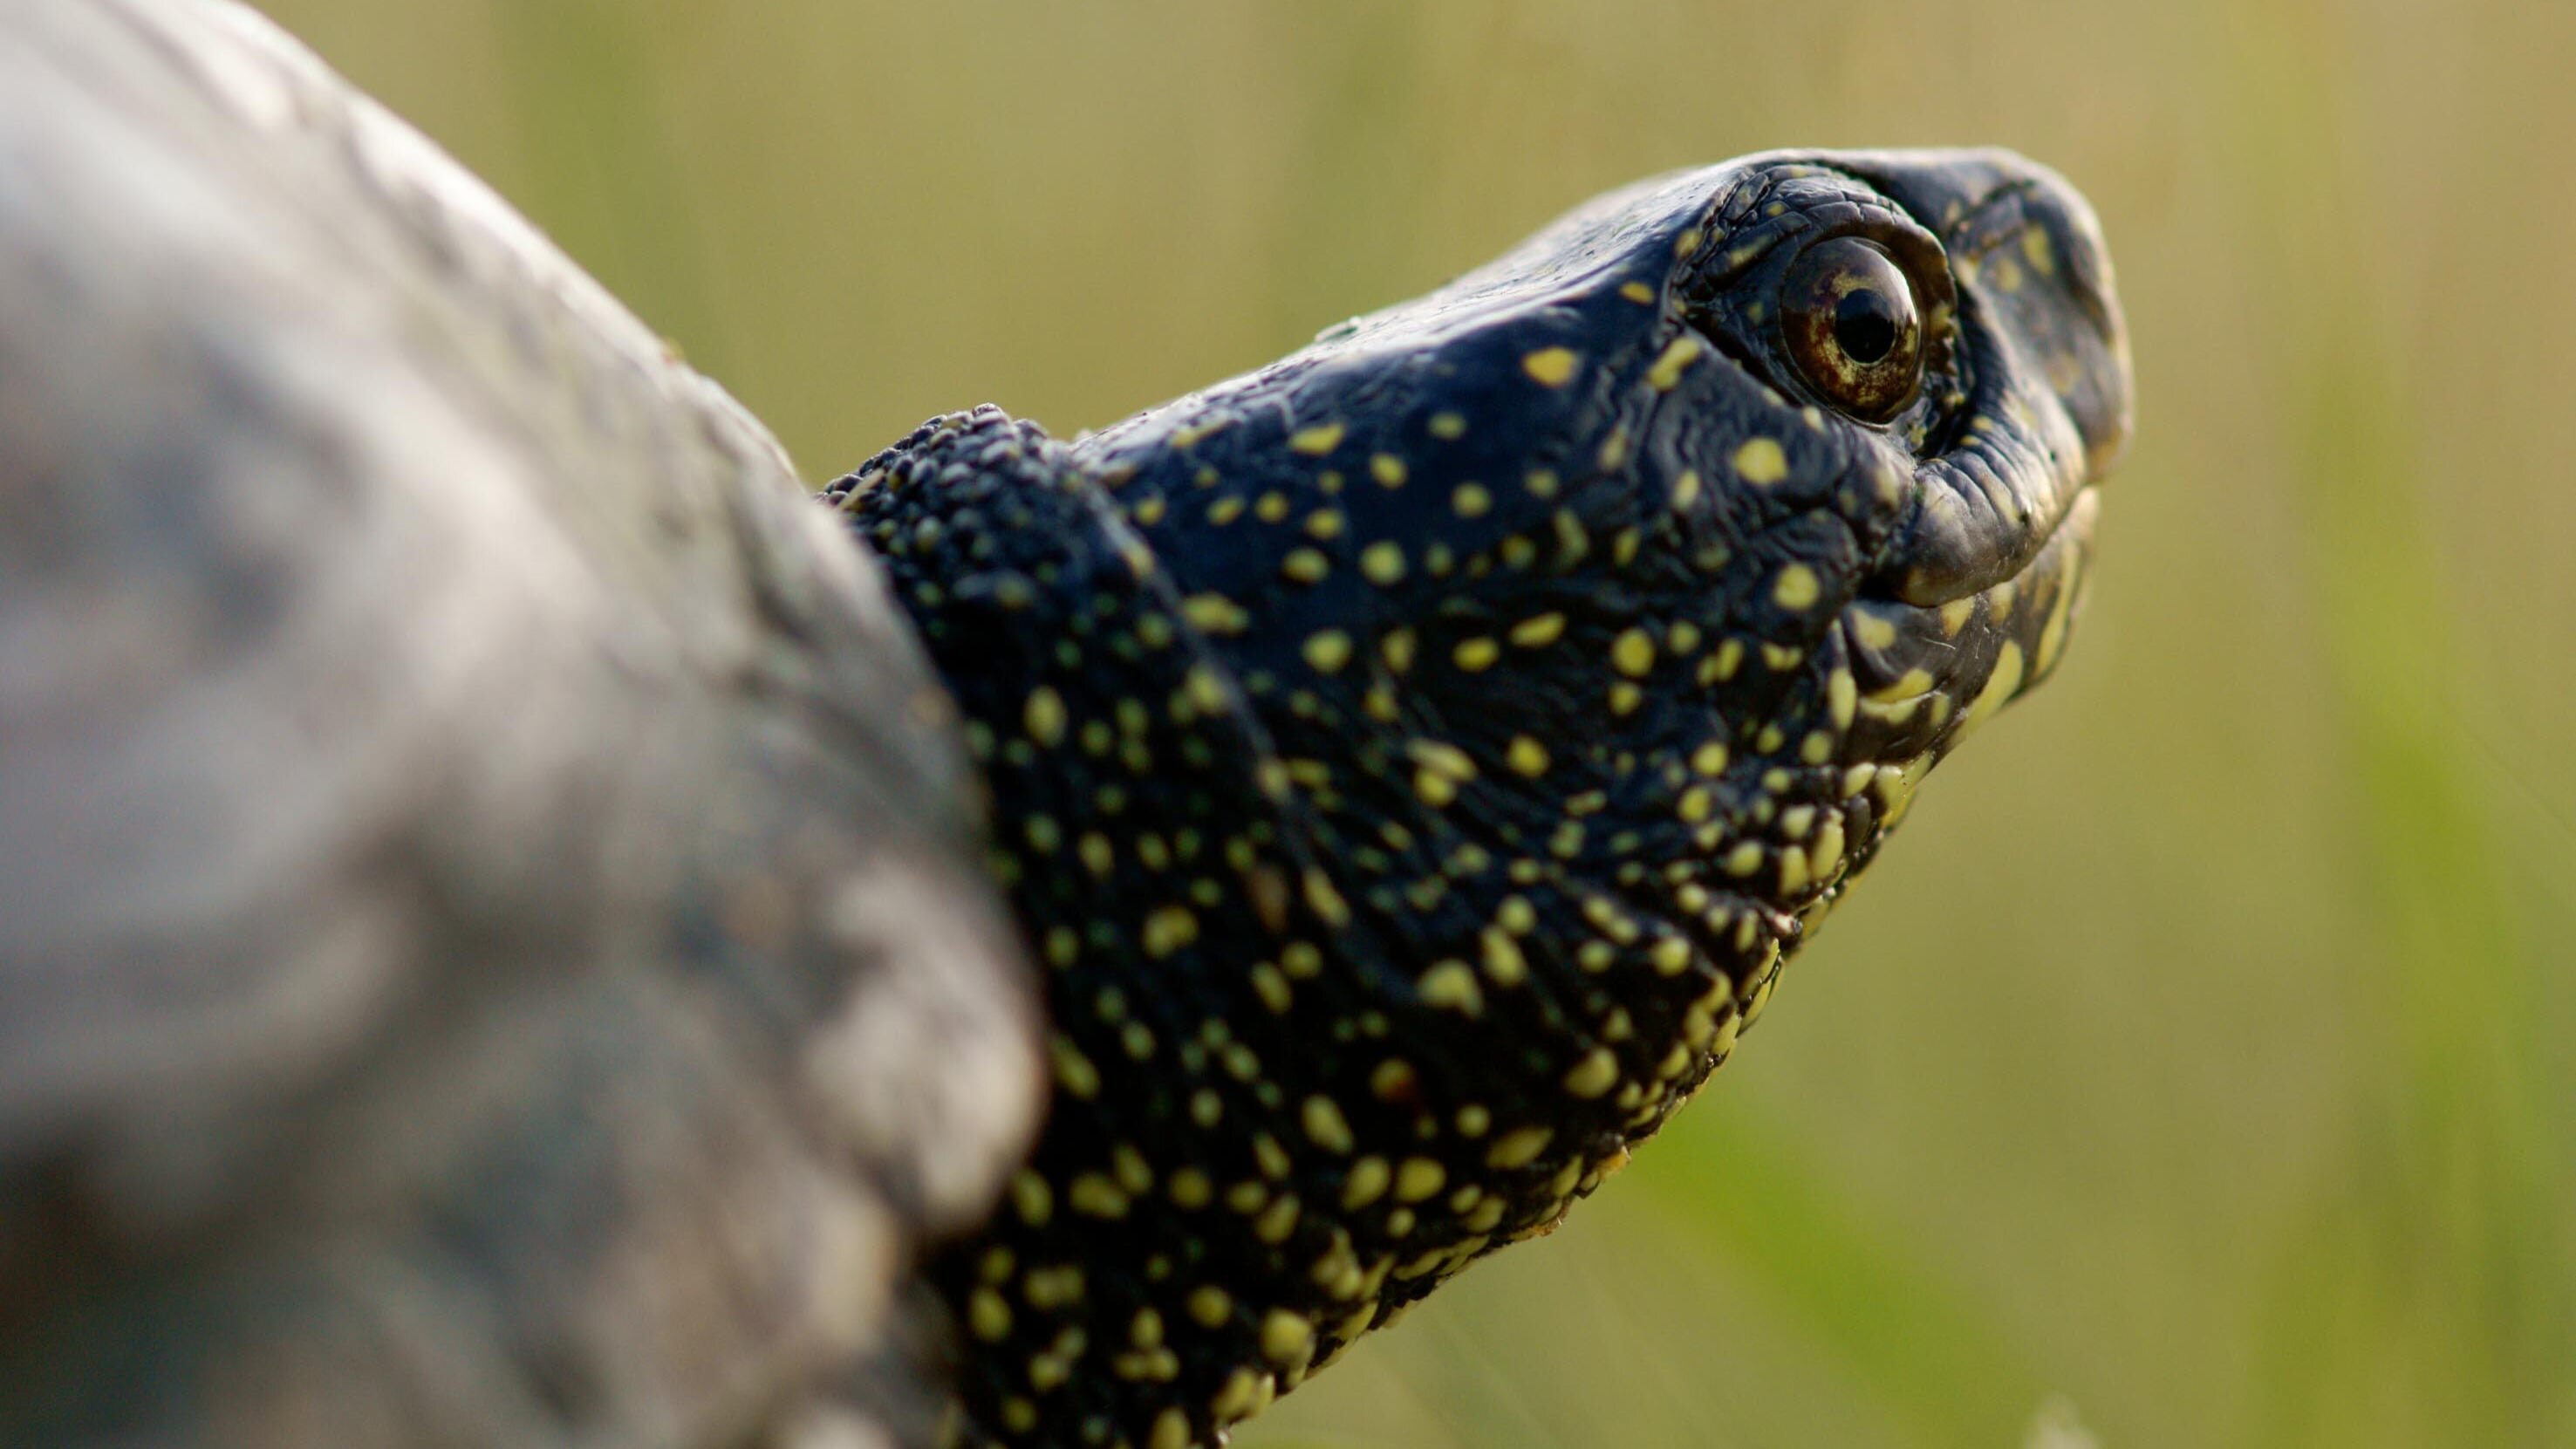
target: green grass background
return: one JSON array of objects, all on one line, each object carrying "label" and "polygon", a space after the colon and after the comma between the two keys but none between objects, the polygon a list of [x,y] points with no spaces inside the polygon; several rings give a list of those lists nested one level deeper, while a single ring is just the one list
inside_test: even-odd
[{"label": "green grass background", "polygon": [[1267,359],[1333,321],[1438,283],[1589,193],[1643,173],[1782,144],[2007,143],[2060,167],[2100,208],[2136,337],[2141,434],[2110,495],[2092,612],[2061,676],[1941,769],[1906,829],[1712,1090],[1559,1235],[1485,1265],[1241,1436],[1252,1448],[2074,1445],[2067,1405],[2103,1446],[2576,1446],[2576,648],[2576,311],[2575,22],[2566,6],[2486,0],[2203,0],[1893,3],[1864,0],[1274,0],[268,0],[271,12],[477,168],[775,427],[819,481],[930,413],[991,400],[1070,432]]}]

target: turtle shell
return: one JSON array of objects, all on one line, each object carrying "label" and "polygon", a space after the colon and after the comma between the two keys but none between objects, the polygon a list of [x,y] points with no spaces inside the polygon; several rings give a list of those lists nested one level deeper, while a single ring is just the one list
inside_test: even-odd
[{"label": "turtle shell", "polygon": [[0,1331],[0,1443],[355,1445],[785,1442],[903,1426],[902,1289],[923,1240],[976,1220],[1029,1137],[1041,1095],[1031,986],[973,842],[964,765],[939,693],[869,562],[800,485],[776,441],[473,178],[253,13],[226,0],[31,0],[0,15]]}]

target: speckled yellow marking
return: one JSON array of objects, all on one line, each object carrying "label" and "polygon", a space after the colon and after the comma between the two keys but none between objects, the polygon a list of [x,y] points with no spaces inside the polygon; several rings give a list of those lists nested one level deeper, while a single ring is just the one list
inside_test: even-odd
[{"label": "speckled yellow marking", "polygon": [[1607,1093],[1618,1082],[1619,1072],[1617,1058],[1605,1048],[1595,1047],[1563,1076],[1562,1085],[1570,1095],[1583,1100],[1595,1099]]},{"label": "speckled yellow marking", "polygon": [[1328,1097],[1319,1094],[1309,1096],[1304,1103],[1301,1112],[1302,1125],[1310,1141],[1327,1152],[1346,1155],[1354,1147],[1354,1139],[1348,1123],[1338,1105]]},{"label": "speckled yellow marking", "polygon": [[1492,500],[1490,492],[1481,484],[1470,482],[1460,484],[1452,493],[1452,507],[1457,516],[1470,519],[1480,517],[1490,511]]},{"label": "speckled yellow marking", "polygon": [[1515,1129],[1496,1140],[1486,1154],[1485,1161],[1488,1166],[1502,1170],[1510,1170],[1528,1165],[1547,1149],[1554,1136],[1554,1128],[1532,1125]]},{"label": "speckled yellow marking", "polygon": [[1475,974],[1463,961],[1447,960],[1435,964],[1418,978],[1416,985],[1420,999],[1427,1005],[1457,1011],[1470,1017],[1481,1014],[1483,1007],[1482,991]]},{"label": "speckled yellow marking", "polygon": [[1190,1449],[1192,1438],[1190,1426],[1186,1413],[1178,1408],[1166,1408],[1156,1416],[1145,1449]]},{"label": "speckled yellow marking", "polygon": [[1311,456],[1322,456],[1330,453],[1339,446],[1346,433],[1345,425],[1340,421],[1307,427],[1294,433],[1289,441],[1292,451]]},{"label": "speckled yellow marking", "polygon": [[1802,563],[1792,563],[1782,569],[1776,579],[1772,597],[1782,608],[1799,611],[1813,607],[1821,596],[1820,580],[1812,568]]},{"label": "speckled yellow marking", "polygon": [[1974,729],[1988,718],[2018,691],[2025,677],[2025,659],[2020,644],[2007,640],[1998,653],[1993,673],[1963,717],[1961,723],[1962,731]]},{"label": "speckled yellow marking", "polygon": [[1671,342],[1647,372],[1649,386],[1659,392],[1668,392],[1677,386],[1683,373],[1700,356],[1701,346],[1695,335],[1684,335]]},{"label": "speckled yellow marking", "polygon": [[1657,652],[1652,638],[1642,628],[1632,628],[1619,635],[1612,645],[1611,660],[1613,667],[1621,673],[1632,678],[1641,678],[1652,672]]},{"label": "speckled yellow marking", "polygon": [[1565,627],[1565,618],[1561,613],[1549,612],[1523,620],[1513,626],[1507,635],[1513,644],[1526,648],[1544,647],[1561,638]]},{"label": "speckled yellow marking", "polygon": [[1579,359],[1571,349],[1559,346],[1540,349],[1526,354],[1522,360],[1523,369],[1530,377],[1545,386],[1559,387],[1571,380],[1577,370]]},{"label": "speckled yellow marking", "polygon": [[1644,281],[1633,280],[1622,284],[1619,290],[1620,295],[1627,300],[1643,305],[1654,303],[1657,299],[1656,289]]},{"label": "speckled yellow marking", "polygon": [[1323,554],[1311,548],[1299,548],[1290,551],[1281,563],[1281,574],[1296,582],[1310,584],[1319,582],[1329,575],[1329,563]]},{"label": "speckled yellow marking", "polygon": [[1518,985],[1526,979],[1528,973],[1526,959],[1518,944],[1504,931],[1488,928],[1480,934],[1481,958],[1486,975],[1498,985],[1507,987]]},{"label": "speckled yellow marking", "polygon": [[1739,476],[1753,486],[1768,486],[1783,480],[1788,474],[1787,460],[1779,442],[1769,437],[1756,437],[1740,445],[1733,454],[1732,465]]},{"label": "speckled yellow marking", "polygon": [[1309,665],[1322,673],[1333,674],[1340,672],[1350,661],[1354,647],[1348,635],[1340,630],[1322,630],[1308,637],[1304,642],[1301,653]]},{"label": "speckled yellow marking", "polygon": [[1142,946],[1149,957],[1160,959],[1195,943],[1198,938],[1198,923],[1194,914],[1183,905],[1167,905],[1148,913],[1142,928]]},{"label": "speckled yellow marking", "polygon": [[1528,735],[1515,735],[1507,749],[1506,761],[1511,769],[1525,777],[1536,778],[1547,772],[1550,763],[1549,754],[1540,742]]},{"label": "speckled yellow marking", "polygon": [[971,1330],[977,1337],[988,1342],[998,1342],[1008,1337],[1013,1323],[1011,1311],[1000,1295],[988,1288],[978,1288],[970,1295],[968,1316]]},{"label": "speckled yellow marking", "polygon": [[1407,467],[1403,460],[1395,455],[1381,452],[1373,455],[1370,461],[1370,471],[1373,479],[1382,486],[1391,489],[1401,487],[1408,477]]},{"label": "speckled yellow marking", "polygon": [[1433,414],[1428,421],[1427,428],[1431,435],[1442,440],[1455,440],[1464,436],[1468,428],[1468,421],[1463,414],[1452,411],[1442,411]]},{"label": "speckled yellow marking", "polygon": [[1286,1309],[1272,1309],[1264,1316],[1259,1335],[1261,1352],[1267,1361],[1284,1366],[1303,1364],[1311,1355],[1315,1345],[1314,1329],[1310,1320]]},{"label": "speckled yellow marking", "polygon": [[1401,581],[1407,569],[1402,546],[1392,541],[1380,541],[1367,546],[1360,555],[1360,565],[1363,576],[1373,583],[1382,586],[1390,586]]},{"label": "speckled yellow marking", "polygon": [[1453,651],[1453,660],[1460,669],[1469,672],[1480,672],[1491,667],[1500,658],[1500,646],[1492,638],[1478,637],[1461,641]]},{"label": "speckled yellow marking", "polygon": [[1694,470],[1685,470],[1675,480],[1670,497],[1670,506],[1676,510],[1686,510],[1693,505],[1701,494],[1703,481],[1699,473]]},{"label": "speckled yellow marking", "polygon": [[1042,686],[1030,693],[1023,706],[1023,726],[1030,738],[1043,746],[1052,747],[1060,743],[1066,730],[1067,714],[1063,698],[1053,688]]}]

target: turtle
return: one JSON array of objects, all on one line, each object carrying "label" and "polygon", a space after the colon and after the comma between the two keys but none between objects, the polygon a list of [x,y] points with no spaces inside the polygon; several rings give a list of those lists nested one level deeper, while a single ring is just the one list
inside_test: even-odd
[{"label": "turtle", "polygon": [[1716,1071],[1941,757],[2059,664],[2089,579],[2099,493],[2133,426],[2128,346],[2100,226],[2069,182],[2004,151],[1764,152],[1611,191],[1426,296],[1333,326],[1281,361],[1071,439],[989,406],[937,417],[816,494],[765,430],[455,162],[232,0],[21,0],[0,24],[0,1442],[91,1445],[1208,1446],[1478,1258],[1553,1229]]}]

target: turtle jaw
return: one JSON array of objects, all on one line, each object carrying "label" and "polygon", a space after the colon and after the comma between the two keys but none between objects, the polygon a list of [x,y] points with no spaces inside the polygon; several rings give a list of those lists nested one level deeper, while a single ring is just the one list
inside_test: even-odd
[{"label": "turtle jaw", "polygon": [[1984,588],[1934,604],[1916,604],[1890,593],[1858,598],[1841,611],[1836,630],[1854,682],[1853,721],[1842,742],[1841,759],[1848,768],[1876,770],[1893,795],[1882,803],[1882,822],[1892,826],[1920,776],[2003,706],[2035,686],[2059,666],[2089,579],[2100,493],[2087,485],[2078,489],[2062,518],[2021,571]]}]

